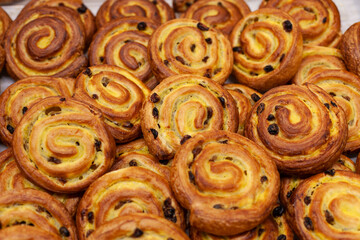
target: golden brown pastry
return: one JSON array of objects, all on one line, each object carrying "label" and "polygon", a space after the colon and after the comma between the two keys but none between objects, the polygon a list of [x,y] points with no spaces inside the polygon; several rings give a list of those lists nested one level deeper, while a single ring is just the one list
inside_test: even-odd
[{"label": "golden brown pastry", "polygon": [[17,225],[24,225],[31,226],[34,228],[40,228],[49,233],[55,234],[61,239],[67,239],[76,240],[76,229],[71,217],[62,204],[50,195],[41,191],[30,189],[24,189],[20,191],[12,191],[0,194],[0,220],[2,229],[11,227]]},{"label": "golden brown pastry", "polygon": [[280,172],[291,175],[309,175],[324,171],[332,166],[339,158],[345,147],[347,138],[347,125],[345,113],[338,105],[333,98],[318,86],[311,84],[306,84],[303,86],[291,85],[278,87],[270,90],[256,103],[252,109],[245,126],[245,136],[262,146],[266,151],[275,161]]},{"label": "golden brown pastry", "polygon": [[225,84],[224,87],[231,95],[234,99],[239,113],[239,125],[237,133],[238,133],[242,135],[244,134],[244,129],[245,121],[252,107],[262,96],[262,94],[244,85],[238,84]]},{"label": "golden brown pastry", "polygon": [[230,34],[235,24],[246,15],[250,13],[250,9],[244,0],[201,0],[196,2],[187,9],[186,12],[181,15],[182,18],[190,18],[201,22],[208,26],[210,26],[219,30],[226,35]]},{"label": "golden brown pastry", "polygon": [[184,142],[198,133],[209,130],[223,130],[236,132],[238,128],[238,113],[235,102],[229,93],[220,85],[206,78],[193,75],[177,75],[168,78],[163,81],[153,90],[145,101],[143,105],[141,117],[141,123],[142,131],[150,152],[161,160],[170,159],[174,157],[175,153]]},{"label": "golden brown pastry", "polygon": [[31,0],[30,2],[26,4],[20,14],[33,8],[41,6],[60,7],[65,7],[70,8],[76,11],[79,15],[82,22],[85,27],[85,33],[86,43],[87,47],[89,45],[96,30],[95,18],[91,11],[84,5],[82,0]]},{"label": "golden brown pastry", "polygon": [[73,94],[75,83],[74,79],[66,78],[68,79],[49,77],[29,77],[16,82],[8,87],[0,96],[0,137],[3,143],[10,146],[12,140],[14,131],[21,119],[28,109],[32,107],[38,101],[50,96],[60,96],[69,97]]},{"label": "golden brown pastry", "polygon": [[146,87],[144,83],[127,71],[119,67],[108,65],[99,65],[86,68],[77,78],[76,82],[74,98],[87,103],[101,110],[104,117],[104,121],[115,140],[120,143],[128,142],[140,136],[141,135],[140,120],[140,111],[144,100],[148,97],[150,90]]},{"label": "golden brown pastry", "polygon": [[40,229],[42,228],[33,227],[25,225],[17,225],[0,230],[0,240],[50,240],[48,239],[57,240],[62,240],[60,239],[62,238],[57,235],[47,231]]},{"label": "golden brown pastry", "polygon": [[344,59],[339,49],[317,46],[305,46],[304,48],[302,61],[297,73],[296,74],[293,79],[292,82],[298,85],[304,84],[306,78],[308,78],[312,74],[319,71],[330,69],[341,69],[346,70],[346,67],[344,63]]},{"label": "golden brown pastry", "polygon": [[95,180],[108,171],[112,164],[115,156],[115,143],[104,124],[102,116],[99,110],[87,104],[70,98],[60,97],[49,97],[40,101],[27,111],[15,131],[13,139],[13,153],[19,167],[29,179],[42,187],[55,192],[71,193],[83,190]]},{"label": "golden brown pastry", "polygon": [[79,239],[83,240],[90,236],[97,229],[111,220],[117,217],[121,218],[126,215],[134,213],[153,214],[165,218],[170,221],[168,225],[172,222],[181,227],[185,228],[183,212],[172,193],[171,189],[166,179],[150,170],[140,167],[133,167],[119,170],[108,173],[97,180],[88,188],[79,204],[76,219]]},{"label": "golden brown pastry", "polygon": [[85,29],[78,14],[73,10],[69,8],[51,7],[38,7],[25,12],[19,16],[11,25],[7,32],[5,39],[6,63],[7,70],[13,79],[21,79],[30,76],[76,77],[87,64],[87,60],[83,53],[85,41]]},{"label": "golden brown pastry", "polygon": [[109,22],[119,18],[136,16],[150,19],[156,23],[161,24],[175,18],[175,15],[172,9],[165,0],[106,0],[101,6],[96,16],[96,23],[98,28],[102,27],[109,23]]},{"label": "golden brown pastry", "polygon": [[295,197],[292,203],[294,207],[294,215],[288,217],[292,219],[292,222],[289,222],[300,239],[306,239],[310,240],[321,239],[360,239],[360,232],[358,228],[360,222],[359,218],[360,186],[360,175],[349,171],[338,171],[332,170],[318,174],[303,181],[295,191]]},{"label": "golden brown pastry", "polygon": [[267,8],[258,10],[247,15],[235,25],[229,38],[234,54],[234,65],[233,72],[238,82],[260,91],[265,91],[276,86],[282,85],[289,81],[296,73],[301,61],[303,48],[302,41],[302,36],[298,25],[292,17],[285,12],[275,9],[269,9]]},{"label": "golden brown pastry", "polygon": [[5,61],[5,51],[3,47],[4,45],[4,40],[5,34],[10,25],[12,21],[8,14],[0,7],[0,71],[1,71],[4,65]]},{"label": "golden brown pastry", "polygon": [[341,52],[344,57],[344,59],[347,69],[352,72],[359,76],[360,76],[360,49],[359,44],[360,36],[359,32],[360,26],[360,22],[357,22],[350,26],[346,31],[341,39],[341,41],[339,45]]},{"label": "golden brown pastry", "polygon": [[155,215],[149,214],[132,214],[120,217],[106,223],[98,228],[93,232],[88,239],[91,240],[107,239],[108,240],[125,238],[130,236],[131,239],[135,238],[146,239],[165,239],[169,240],[173,239],[180,240],[189,240],[188,236],[182,231],[179,227],[172,223],[170,223],[164,219]]},{"label": "golden brown pastry", "polygon": [[290,14],[296,21],[299,25],[303,36],[304,44],[309,45],[317,46],[338,47],[341,37],[341,25],[339,12],[336,6],[332,0],[264,0],[260,7],[273,8],[277,8]]},{"label": "golden brown pastry", "polygon": [[190,6],[196,2],[196,0],[175,0],[171,1],[173,2],[173,7],[175,12],[185,12]]},{"label": "golden brown pastry", "polygon": [[204,24],[192,19],[175,19],[161,25],[152,35],[148,47],[148,52],[152,70],[156,78],[161,81],[167,77],[180,74],[190,74],[207,77],[216,82],[223,84],[231,73],[233,65],[233,55],[229,41],[222,33]]},{"label": "golden brown pastry", "polygon": [[158,23],[155,23],[149,19],[141,17],[128,17],[115,20],[99,30],[95,36],[89,50],[89,57],[90,65],[97,65],[104,64],[115,65],[125,69],[147,84],[149,88],[153,89],[158,83],[151,71],[147,50],[148,42],[152,34],[159,25]]},{"label": "golden brown pastry", "polygon": [[177,199],[183,207],[190,211],[190,225],[202,231],[217,235],[235,235],[252,229],[265,220],[276,203],[279,190],[280,179],[275,164],[261,147],[238,134],[219,130],[199,133],[182,145],[175,156],[171,172],[171,181],[173,190]]}]

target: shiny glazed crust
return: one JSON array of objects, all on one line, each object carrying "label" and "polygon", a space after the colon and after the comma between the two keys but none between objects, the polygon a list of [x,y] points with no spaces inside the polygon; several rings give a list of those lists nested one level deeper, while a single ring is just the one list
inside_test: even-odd
[{"label": "shiny glazed crust", "polygon": [[23,117],[15,131],[13,141],[13,149],[15,158],[20,168],[30,180],[51,191],[67,193],[78,192],[84,189],[100,176],[109,170],[113,162],[115,154],[115,144],[113,139],[103,123],[102,117],[99,110],[84,103],[69,98],[59,97],[48,97],[34,105]]},{"label": "shiny glazed crust", "polygon": [[70,78],[38,77],[28,77],[16,82],[8,87],[0,96],[0,137],[3,143],[9,146],[12,140],[14,131],[21,119],[28,109],[32,107],[35,103],[46,97],[53,96],[59,96],[70,97],[72,96],[75,84],[75,80]]},{"label": "shiny glazed crust", "polygon": [[279,174],[274,163],[264,150],[256,144],[238,134],[219,130],[200,133],[183,144],[176,153],[171,171],[171,181],[174,193],[182,206],[190,211],[190,225],[200,230],[217,235],[233,235],[248,231],[255,227],[268,217],[272,209],[276,204],[280,181]]},{"label": "shiny glazed crust", "polygon": [[193,75],[177,75],[168,78],[163,81],[153,90],[145,101],[142,109],[141,120],[142,131],[150,152],[161,160],[173,158],[179,146],[191,137],[200,132],[211,130],[224,130],[236,132],[238,127],[238,113],[235,102],[229,93],[220,85],[206,78]]},{"label": "shiny glazed crust", "polygon": [[261,145],[266,151],[275,161],[280,172],[287,174],[302,175],[306,175],[315,174],[331,167],[336,161],[345,148],[347,137],[347,125],[345,113],[337,104],[333,98],[323,90],[317,86],[312,84],[307,84],[303,86],[291,85],[278,87],[270,90],[253,107],[245,126],[245,136]]},{"label": "shiny glazed crust", "polygon": [[189,19],[175,19],[161,25],[152,35],[148,47],[148,52],[153,73],[160,82],[167,77],[179,74],[190,74],[202,76],[209,78],[216,82],[223,84],[231,73],[233,62],[233,56],[230,44],[228,40],[222,33],[195,20]]},{"label": "shiny glazed crust", "polygon": [[31,76],[75,77],[87,65],[87,60],[83,53],[85,41],[85,32],[83,24],[75,11],[69,8],[59,7],[39,7],[25,12],[18,17],[10,26],[5,38],[6,64],[8,72],[13,79],[20,79]]},{"label": "shiny glazed crust", "polygon": [[261,9],[247,15],[235,25],[229,38],[234,54],[234,65],[233,72],[238,82],[260,91],[265,91],[277,86],[282,85],[289,81],[295,74],[301,62],[303,47],[301,33],[297,23],[291,16],[284,12],[276,9]]},{"label": "shiny glazed crust", "polygon": [[147,84],[148,88],[154,88],[158,82],[152,74],[147,52],[148,41],[149,41],[151,35],[159,25],[159,24],[152,21],[146,18],[140,17],[128,17],[115,20],[99,30],[95,36],[89,50],[89,57],[90,65],[94,65],[107,64],[122,67]]},{"label": "shiny glazed crust", "polygon": [[87,68],[78,76],[76,82],[74,98],[80,101],[85,102],[101,110],[104,117],[104,121],[110,132],[117,142],[121,143],[128,142],[140,136],[141,132],[140,125],[140,112],[143,102],[148,96],[150,91],[143,82],[127,71],[119,67],[107,65],[100,65]]},{"label": "shiny glazed crust", "polygon": [[[76,218],[79,238],[83,240],[92,235],[93,231],[114,218],[134,213],[148,213],[163,217],[183,228],[185,227],[183,212],[172,193],[168,182],[161,176],[150,170],[140,167],[133,167],[119,170],[108,173],[98,179],[88,188],[79,204]],[[172,223],[165,222],[169,225]]]},{"label": "shiny glazed crust", "polygon": [[344,60],[346,64],[346,67],[352,72],[359,76],[360,76],[360,42],[360,22],[358,22],[349,27],[346,31],[341,39],[340,45],[339,47],[343,56],[344,56]]},{"label": "shiny glazed crust", "polygon": [[5,34],[9,27],[12,21],[8,14],[0,7],[0,71],[1,71],[4,65],[5,61],[5,51],[3,47],[4,45],[4,40]]},{"label": "shiny glazed crust", "polygon": [[36,227],[34,227],[21,225],[19,226],[14,226],[3,229],[0,232],[0,240],[50,240],[48,239],[57,240],[62,240],[59,236]]}]

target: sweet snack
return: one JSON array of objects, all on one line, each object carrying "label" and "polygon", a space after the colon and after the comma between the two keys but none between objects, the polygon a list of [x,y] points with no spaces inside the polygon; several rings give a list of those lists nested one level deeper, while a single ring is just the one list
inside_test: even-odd
[{"label": "sweet snack", "polygon": [[245,121],[252,107],[262,96],[262,94],[244,85],[238,84],[225,84],[223,87],[229,92],[234,99],[239,113],[239,125],[237,133],[241,134],[242,136],[244,133],[244,129]]},{"label": "sweet snack", "polygon": [[319,87],[313,84],[306,84],[302,86],[292,85],[282,86],[274,88],[265,93],[261,99],[254,105],[245,125],[245,136],[254,141],[264,148],[276,163],[280,172],[291,175],[309,175],[324,171],[332,166],[339,158],[345,147],[347,138],[347,125],[345,113],[332,97]]},{"label": "sweet snack", "polygon": [[175,0],[171,1],[173,2],[173,7],[175,12],[185,12],[190,6],[196,2],[196,0]]},{"label": "sweet snack", "polygon": [[146,83],[149,88],[154,88],[158,83],[151,71],[147,50],[148,42],[152,34],[159,25],[149,19],[141,17],[127,17],[115,20],[105,26],[98,31],[93,40],[89,50],[89,57],[90,65],[95,65],[106,64],[118,66],[125,69],[141,80]]},{"label": "sweet snack", "polygon": [[127,17],[131,17],[135,16],[147,18],[159,24],[161,24],[175,18],[175,15],[172,9],[165,0],[160,0],[106,0],[101,6],[99,10],[96,15],[96,23],[98,28],[102,27],[110,22],[119,18]]},{"label": "sweet snack", "polygon": [[87,104],[70,98],[60,97],[49,97],[40,101],[27,111],[15,131],[13,139],[13,153],[19,167],[29,179],[42,187],[54,192],[69,193],[79,192],[87,187],[95,180],[108,171],[112,164],[115,156],[115,143],[104,124],[101,113],[95,108]]},{"label": "sweet snack", "polygon": [[12,21],[8,14],[0,7],[0,71],[1,71],[4,65],[5,61],[5,51],[3,47],[4,45],[4,37],[6,32],[9,27],[9,26]]},{"label": "sweet snack", "polygon": [[171,225],[171,222],[182,228],[185,228],[184,218],[182,210],[173,195],[170,187],[167,181],[161,176],[150,170],[140,167],[131,167],[107,173],[98,179],[88,188],[79,204],[76,218],[79,240],[87,239],[95,231],[100,227],[115,218],[122,219],[126,215],[134,213],[139,213],[144,214],[143,218],[147,218],[145,214],[153,214],[167,219],[163,225]]},{"label": "sweet snack", "polygon": [[150,91],[143,82],[127,71],[119,67],[107,65],[99,65],[87,68],[78,76],[76,82],[74,98],[87,103],[101,110],[104,117],[104,121],[110,132],[117,142],[121,143],[128,142],[140,136],[141,135],[140,122],[140,112],[143,102],[148,96]]},{"label": "sweet snack", "polygon": [[18,81],[8,87],[0,96],[0,137],[3,143],[9,146],[12,140],[14,131],[21,119],[28,109],[32,107],[35,103],[46,97],[53,96],[58,96],[71,97],[74,91],[75,80],[70,78],[40,77],[29,77]]},{"label": "sweet snack", "polygon": [[238,234],[252,229],[265,220],[269,215],[276,203],[280,180],[275,164],[263,149],[253,142],[235,133],[218,130],[199,133],[187,141],[180,147],[175,156],[171,171],[171,181],[173,190],[177,199],[183,207],[190,211],[190,225],[202,231],[221,236]]},{"label": "sweet snack", "polygon": [[183,18],[190,18],[201,22],[208,26],[215,28],[221,31],[223,34],[228,35],[230,34],[235,24],[243,17],[251,12],[250,9],[244,0],[200,0],[202,1],[197,1],[188,8],[185,13],[180,16]]},{"label": "sweet snack", "polygon": [[299,25],[303,36],[304,44],[307,45],[319,46],[334,47],[338,47],[341,37],[341,25],[339,12],[336,6],[332,0],[263,0],[263,2],[260,6],[260,8],[266,7],[267,8],[277,8],[290,14],[296,21]]},{"label": "sweet snack", "polygon": [[118,239],[129,236],[132,238],[161,239],[165,239],[172,240],[170,239],[183,240],[190,240],[186,234],[179,227],[172,223],[170,223],[164,219],[155,215],[147,214],[132,214],[120,217],[106,223],[98,228],[93,232],[88,239],[90,240],[107,239],[107,240]]},{"label": "sweet snack", "polygon": [[234,55],[234,62],[233,73],[239,83],[243,84],[262,92],[274,87],[285,84],[295,75],[301,62],[303,48],[302,37],[299,27],[295,20],[291,16],[284,12],[276,9],[266,8],[258,10],[247,15],[235,25],[229,37]]},{"label": "sweet snack", "polygon": [[85,44],[85,29],[78,14],[73,10],[69,8],[51,7],[38,7],[25,12],[19,16],[11,25],[6,34],[5,40],[6,62],[7,71],[13,79],[20,79],[31,76],[75,77],[87,64],[87,60],[83,52]]},{"label": "sweet snack", "polygon": [[17,225],[24,225],[31,226],[34,228],[40,228],[49,233],[55,234],[61,239],[67,239],[76,240],[76,229],[71,217],[62,204],[50,195],[41,191],[30,189],[22,189],[24,190],[7,192],[0,195],[0,220],[2,229],[11,227]]},{"label": "sweet snack", "polygon": [[167,78],[153,90],[145,101],[143,105],[141,117],[141,125],[144,138],[149,148],[150,153],[154,155],[161,160],[169,159],[173,158],[177,150],[184,142],[198,133],[209,130],[223,130],[236,132],[238,128],[238,113],[235,102],[229,93],[220,85],[204,77],[200,77],[195,75],[178,75]]},{"label": "sweet snack", "polygon": [[57,235],[47,231],[43,230],[40,228],[24,225],[17,225],[19,226],[14,226],[10,227],[0,230],[0,240],[50,240],[48,239],[57,240],[62,240],[60,239],[62,238]]},{"label": "sweet snack", "polygon": [[359,59],[360,51],[359,42],[360,38],[359,36],[360,22],[357,22],[350,26],[346,31],[341,39],[341,41],[339,45],[339,47],[343,56],[344,56],[344,60],[346,64],[346,67],[352,72],[359,76],[360,76],[360,57]]},{"label": "sweet snack", "polygon": [[148,52],[152,70],[157,80],[161,81],[167,77],[180,74],[191,74],[206,77],[218,83],[223,84],[231,73],[233,65],[233,55],[229,41],[222,33],[198,21],[191,19],[174,19],[163,24],[152,34],[148,47]]}]

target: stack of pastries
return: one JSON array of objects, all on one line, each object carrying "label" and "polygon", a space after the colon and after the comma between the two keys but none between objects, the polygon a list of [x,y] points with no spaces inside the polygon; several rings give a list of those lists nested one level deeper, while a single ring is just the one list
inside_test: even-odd
[{"label": "stack of pastries", "polygon": [[[167,240],[244,239],[275,240],[360,239],[360,163],[349,159],[360,150],[360,23],[355,23],[343,35],[340,30],[340,14],[332,0],[263,0],[258,10],[252,12],[244,0],[173,0],[174,10],[163,0],[105,0],[95,17],[81,0],[31,0],[13,22],[4,10],[0,9],[0,64],[15,81],[0,96],[0,140],[9,148],[0,153],[0,239],[163,239]],[[175,18],[175,12],[182,12],[179,18]]]}]

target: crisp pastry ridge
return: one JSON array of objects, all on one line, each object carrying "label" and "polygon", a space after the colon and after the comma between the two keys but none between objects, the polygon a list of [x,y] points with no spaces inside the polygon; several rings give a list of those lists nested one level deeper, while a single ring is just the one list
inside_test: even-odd
[{"label": "crisp pastry ridge", "polygon": [[39,228],[25,225],[16,225],[18,226],[14,226],[3,229],[0,232],[0,240],[50,240],[48,239],[57,240],[62,240],[60,239],[62,238],[57,235]]}]

